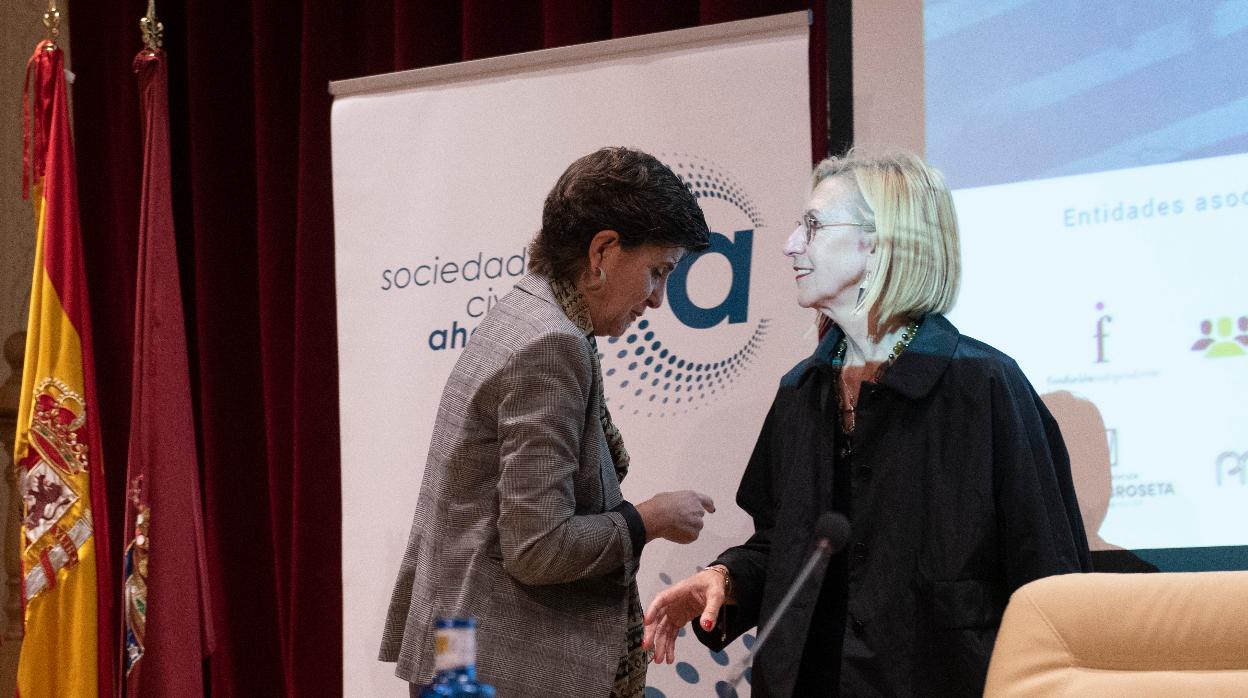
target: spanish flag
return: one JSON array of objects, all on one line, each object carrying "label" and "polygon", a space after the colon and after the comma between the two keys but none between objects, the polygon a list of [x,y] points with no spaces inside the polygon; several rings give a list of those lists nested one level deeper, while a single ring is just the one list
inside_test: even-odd
[{"label": "spanish flag", "polygon": [[14,454],[22,497],[21,546],[22,593],[25,631],[18,668],[18,695],[22,698],[98,696],[115,696],[116,640],[110,623],[112,604],[104,480],[88,300],[76,198],[76,186],[62,51],[51,41],[43,41],[28,62],[25,101],[26,122],[25,177],[36,213],[36,246],[19,417]]}]

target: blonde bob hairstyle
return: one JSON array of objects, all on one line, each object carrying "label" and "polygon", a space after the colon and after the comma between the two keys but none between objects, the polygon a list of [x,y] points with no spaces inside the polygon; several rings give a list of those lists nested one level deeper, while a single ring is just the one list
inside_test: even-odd
[{"label": "blonde bob hairstyle", "polygon": [[857,312],[867,309],[872,319],[884,325],[932,312],[947,313],[955,303],[960,283],[960,250],[957,220],[951,195],[942,174],[912,153],[865,154],[851,150],[843,156],[825,159],[816,166],[812,178],[812,189],[831,177],[846,176],[854,181],[866,204],[866,222],[874,228],[875,264]]}]

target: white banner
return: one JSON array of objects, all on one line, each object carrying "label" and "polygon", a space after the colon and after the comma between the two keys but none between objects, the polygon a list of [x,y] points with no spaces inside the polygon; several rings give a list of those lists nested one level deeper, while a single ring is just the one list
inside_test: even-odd
[{"label": "white banner", "polygon": [[[659,540],[645,548],[639,581],[644,605],[667,584],[689,575],[725,547],[745,540],[751,523],[733,502],[735,489],[781,375],[813,348],[812,314],[796,307],[790,262],[781,251],[808,194],[810,144],[806,15],[795,14],[337,83],[332,122],[339,342],[343,517],[344,687],[349,696],[406,696],[407,686],[376,658],[386,609],[409,531],[441,388],[469,334],[492,304],[512,287],[528,263],[525,247],[539,226],[543,198],[561,172],[576,158],[605,145],[634,146],[658,156],[693,188],[714,232],[712,248],[669,282],[667,302],[617,341],[600,340],[608,400],[633,460],[624,495],[636,503],[661,490],[692,488],[709,493],[718,505],[699,541],[686,547]],[[678,647],[678,665],[651,666],[649,696],[711,696],[745,652],[742,640],[714,656],[689,634]]]}]

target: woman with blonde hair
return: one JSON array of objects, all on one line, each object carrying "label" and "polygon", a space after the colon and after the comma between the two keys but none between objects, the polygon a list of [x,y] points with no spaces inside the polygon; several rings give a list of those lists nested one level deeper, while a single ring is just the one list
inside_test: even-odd
[{"label": "woman with blonde hair", "polygon": [[814,546],[814,522],[826,511],[840,512],[852,522],[848,544],[795,596],[793,605],[753,661],[753,696],[980,695],[1001,614],[1012,591],[1035,578],[1090,569],[1088,549],[1062,438],[1054,420],[1012,358],[959,332],[944,316],[956,299],[960,276],[958,228],[952,198],[941,174],[912,154],[873,156],[853,152],[818,164],[807,209],[783,249],[793,262],[799,305],[818,310],[823,334],[815,352],[784,376],[736,495],[738,505],[753,518],[755,532],[744,544],[725,550],[709,567],[659,594],[646,611],[646,642],[659,662],[672,662],[678,629],[691,620],[701,642],[717,651],[752,627],[766,625]]}]

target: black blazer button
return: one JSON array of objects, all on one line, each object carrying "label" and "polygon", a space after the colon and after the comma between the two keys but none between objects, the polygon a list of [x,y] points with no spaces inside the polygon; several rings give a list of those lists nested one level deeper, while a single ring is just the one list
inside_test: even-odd
[{"label": "black blazer button", "polygon": [[858,541],[854,546],[854,559],[860,562],[866,559],[867,555],[867,547],[864,542]]}]

